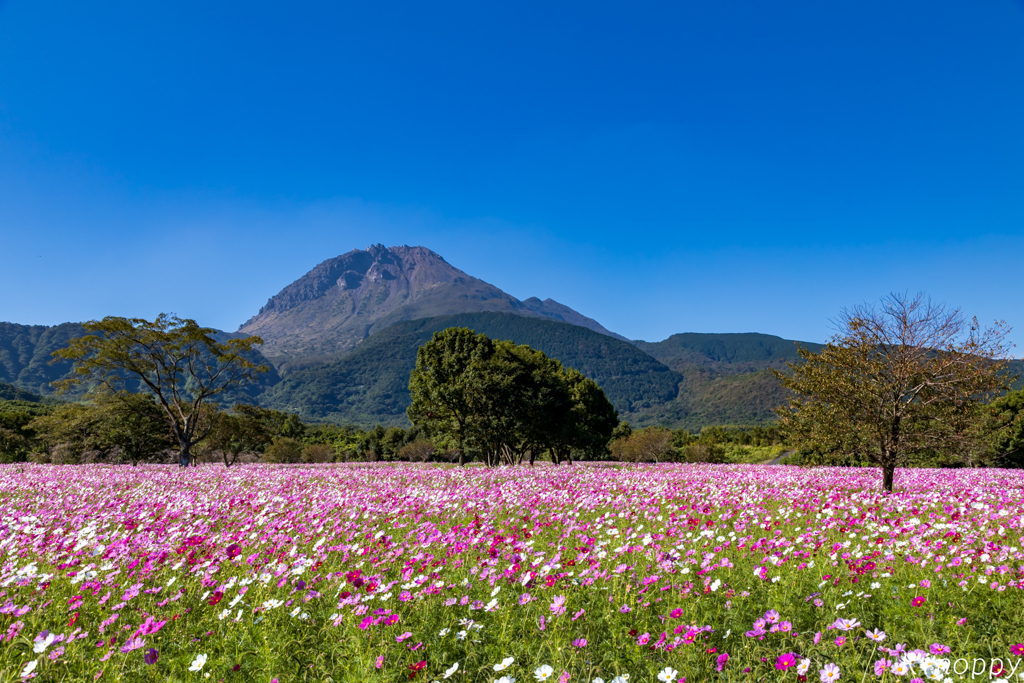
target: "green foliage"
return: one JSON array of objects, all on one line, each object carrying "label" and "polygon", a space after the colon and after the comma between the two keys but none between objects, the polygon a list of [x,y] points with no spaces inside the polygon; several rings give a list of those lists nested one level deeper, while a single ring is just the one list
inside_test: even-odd
[{"label": "green foliage", "polygon": [[649,427],[644,429],[634,430],[629,436],[618,439],[611,444],[611,455],[616,460],[630,462],[650,463],[667,462],[675,459],[676,451],[673,445],[673,434],[670,430],[659,427]]},{"label": "green foliage", "polygon": [[271,463],[297,463],[301,461],[303,449],[302,443],[292,438],[280,436],[274,436],[270,445],[266,447],[263,457],[263,461]]},{"label": "green foliage", "polygon": [[993,401],[988,408],[985,425],[990,435],[991,452],[998,464],[1015,467],[1024,467],[1024,390],[1020,390],[1008,394]]},{"label": "green foliage", "polygon": [[466,327],[494,339],[504,339],[527,345],[594,380],[604,391],[614,407],[621,412],[659,405],[675,397],[682,377],[630,344],[579,326],[503,313],[475,313],[400,322],[372,335],[341,360],[308,366],[294,371],[260,397],[263,405],[298,412],[308,419],[355,424],[367,427],[377,423],[388,425],[407,425],[405,410],[409,406],[408,377],[416,362],[416,350],[431,339],[433,334],[449,327]]},{"label": "green foliage", "polygon": [[451,328],[437,333],[419,349],[416,366],[410,374],[409,387],[413,400],[407,412],[411,421],[433,437],[438,445],[458,450],[462,465],[467,457],[479,457],[488,465],[519,463],[529,455],[531,465],[539,453],[549,451],[556,463],[565,458],[570,462],[574,451],[592,454],[601,454],[617,423],[617,415],[600,388],[577,371],[566,372],[559,362],[528,346],[505,341],[496,342],[467,328]]},{"label": "green foliage", "polygon": [[206,437],[212,427],[205,410],[214,398],[230,390],[253,383],[260,373],[267,372],[269,368],[252,362],[246,354],[263,341],[257,337],[235,338],[221,342],[215,341],[216,330],[200,327],[195,321],[162,314],[152,321],[111,316],[84,324],[87,335],[70,340],[66,347],[53,352],[54,359],[74,362],[73,377],[55,383],[61,390],[92,383],[116,399],[123,399],[131,389],[141,389],[153,396],[179,446],[179,463],[187,467],[191,461],[191,449]]},{"label": "green foliage", "polygon": [[880,310],[866,305],[842,313],[842,329],[818,354],[801,348],[802,363],[789,365],[792,375],[775,372],[779,380],[796,395],[788,409],[779,409],[786,434],[801,445],[803,461],[871,461],[882,469],[884,488],[892,492],[895,468],[914,463],[914,459],[956,458],[974,450],[978,439],[977,422],[981,400],[1006,387],[1001,328],[980,331],[976,321],[967,324],[958,310],[950,310],[919,295],[913,299],[893,294],[882,301]]},{"label": "green foliage", "polygon": [[79,463],[87,453],[90,461],[120,461],[134,464],[152,457],[174,444],[160,408],[152,396],[141,394],[125,394],[115,396],[101,395],[91,404],[65,404],[44,415],[34,418],[28,426],[35,434],[35,439],[45,447],[45,453],[40,453],[40,459],[63,463]]}]

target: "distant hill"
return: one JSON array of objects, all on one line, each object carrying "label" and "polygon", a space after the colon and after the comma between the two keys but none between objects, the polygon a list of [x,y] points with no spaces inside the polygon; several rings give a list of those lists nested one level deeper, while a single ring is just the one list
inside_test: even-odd
[{"label": "distant hill", "polygon": [[238,328],[241,333],[259,335],[265,342],[261,352],[279,364],[313,358],[337,357],[351,350],[365,338],[400,321],[474,312],[502,312],[569,323],[624,340],[595,321],[553,300],[532,298],[521,301],[494,286],[457,269],[431,250],[421,247],[373,245],[366,250],[355,250],[323,262],[271,298],[259,313]]},{"label": "distant hill", "polygon": [[654,343],[642,341],[634,342],[638,347],[674,369],[681,370],[696,366],[708,369],[715,375],[757,371],[769,367],[780,369],[788,362],[797,360],[797,346],[802,346],[818,353],[824,345],[808,342],[798,342],[771,335],[755,333],[723,334],[681,333],[671,336],[663,341]]},{"label": "distant hill", "polygon": [[786,402],[790,395],[767,369],[785,369],[785,363],[797,360],[797,344],[818,352],[823,345],[783,339],[777,336],[755,333],[726,334],[680,333],[660,342],[635,341],[637,346],[683,376],[678,397],[665,404],[642,409],[630,416],[633,424],[640,426],[659,424],[685,428],[696,431],[707,425],[724,425],[751,426],[775,421],[774,408]]},{"label": "distant hill", "polygon": [[437,332],[450,327],[467,327],[496,339],[506,339],[538,349],[598,382],[619,412],[628,413],[663,404],[675,398],[682,376],[630,344],[579,326],[505,313],[468,313],[400,322],[370,336],[351,353],[336,361],[311,365],[290,374],[260,397],[260,401],[269,407],[296,412],[310,419],[361,425],[386,424],[407,424],[405,410],[410,401],[407,389],[409,374],[415,365],[417,349]]},{"label": "distant hill", "polygon": [[22,325],[11,323],[0,323],[0,380],[40,395],[52,395],[54,391],[50,383],[69,375],[73,365],[66,361],[50,364],[52,352],[66,346],[70,340],[85,335],[85,329],[78,323],[64,323],[56,326]]},{"label": "distant hill", "polygon": [[19,388],[11,384],[0,382],[0,401],[8,401],[38,403],[44,400],[42,397]]}]

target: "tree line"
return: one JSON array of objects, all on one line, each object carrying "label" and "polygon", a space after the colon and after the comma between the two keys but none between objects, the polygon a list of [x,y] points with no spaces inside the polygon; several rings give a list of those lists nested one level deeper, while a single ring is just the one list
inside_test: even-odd
[{"label": "tree line", "polygon": [[73,362],[74,376],[58,383],[62,389],[84,384],[89,401],[58,406],[0,400],[0,459],[75,462],[90,458],[139,462],[173,450],[181,466],[215,458],[227,465],[255,459],[271,462],[322,462],[343,460],[478,461],[490,466],[549,460],[557,464],[581,459],[638,462],[750,462],[789,448],[798,464],[878,465],[884,489],[893,490],[895,469],[906,466],[1024,466],[1024,391],[1013,392],[1005,323],[987,329],[953,309],[920,296],[890,295],[877,306],[864,305],[841,313],[837,334],[818,351],[800,349],[800,361],[774,374],[792,394],[790,404],[780,407],[778,424],[750,429],[706,428],[698,434],[655,427],[634,430],[620,419],[597,382],[528,346],[492,339],[464,327],[441,330],[420,347],[409,380],[411,429],[304,425],[296,415],[241,403],[222,410],[232,390],[254,381],[266,368],[249,359],[259,337],[216,341],[214,331],[191,320],[162,315],[153,321],[110,317],[84,325],[87,333],[53,355]]}]

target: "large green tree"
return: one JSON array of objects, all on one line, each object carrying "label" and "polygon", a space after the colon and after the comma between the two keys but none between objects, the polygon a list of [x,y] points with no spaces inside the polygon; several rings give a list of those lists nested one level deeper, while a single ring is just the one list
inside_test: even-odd
[{"label": "large green tree", "polygon": [[554,426],[556,430],[551,446],[552,457],[556,463],[565,460],[571,464],[573,456],[598,460],[603,459],[608,453],[609,443],[619,424],[618,414],[600,386],[575,369],[565,370],[565,379],[570,396],[571,407],[568,415]]},{"label": "large green tree", "polygon": [[434,334],[431,340],[419,348],[415,367],[410,375],[409,388],[413,400],[406,412],[412,424],[421,426],[446,448],[454,448],[459,452],[459,465],[465,465],[467,441],[472,437],[476,422],[475,406],[484,365],[494,355],[494,343],[484,335],[478,335],[468,328],[450,328]]},{"label": "large green tree", "polygon": [[528,346],[493,340],[464,328],[451,328],[437,334],[419,350],[417,365],[410,377],[410,390],[413,399],[408,414],[413,423],[424,428],[441,446],[457,448],[463,465],[467,456],[479,457],[488,465],[517,464],[529,456],[531,465],[538,453],[549,451],[555,461],[571,458],[571,452],[598,453],[604,449],[618,421],[616,412],[599,387],[576,371],[566,372],[559,362]]},{"label": "large green tree", "polygon": [[135,318],[109,317],[83,325],[90,334],[70,341],[68,346],[53,353],[54,358],[74,361],[74,376],[56,384],[61,391],[82,383],[104,390],[114,397],[125,397],[127,388],[149,393],[160,407],[164,419],[178,445],[179,466],[186,467],[192,462],[191,449],[206,437],[213,427],[207,408],[218,396],[229,390],[255,381],[259,374],[270,369],[247,358],[262,340],[258,336],[217,342],[214,329],[200,327],[195,321],[162,314],[152,321]]},{"label": "large green tree", "polygon": [[891,295],[883,298],[878,306],[864,305],[843,311],[837,322],[838,332],[818,354],[799,348],[800,363],[789,364],[789,373],[773,372],[794,395],[789,406],[779,409],[781,423],[787,436],[818,461],[854,457],[872,462],[881,468],[883,489],[893,491],[895,470],[921,455],[960,457],[966,435],[980,404],[1007,386],[1005,337],[1009,329],[1002,322],[983,330],[975,319],[968,321],[960,311],[922,296]]}]

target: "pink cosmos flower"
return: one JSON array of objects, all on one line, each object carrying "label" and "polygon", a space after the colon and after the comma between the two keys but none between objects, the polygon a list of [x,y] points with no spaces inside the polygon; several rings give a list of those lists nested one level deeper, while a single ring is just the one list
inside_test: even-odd
[{"label": "pink cosmos flower", "polygon": [[891,661],[883,658],[879,660],[874,663],[874,672],[876,676],[881,677],[892,665]]},{"label": "pink cosmos flower", "polygon": [[638,645],[642,646],[647,644],[650,639],[650,634],[646,632],[639,636],[638,641]]},{"label": "pink cosmos flower", "polygon": [[381,655],[377,657],[375,664],[376,669],[380,669],[383,665],[384,659],[383,655]]},{"label": "pink cosmos flower", "polygon": [[724,668],[729,659],[729,653],[723,653],[717,657],[716,662],[716,670],[720,672],[723,671]]},{"label": "pink cosmos flower", "polygon": [[559,616],[565,613],[565,603],[566,599],[564,595],[560,595],[555,597],[549,607],[549,609],[555,616]]},{"label": "pink cosmos flower", "polygon": [[792,653],[784,653],[777,658],[775,665],[776,670],[785,671],[797,665],[796,655]]},{"label": "pink cosmos flower", "polygon": [[1010,648],[1011,653],[1017,656],[1024,656],[1024,644],[1019,643],[1014,645]]}]

